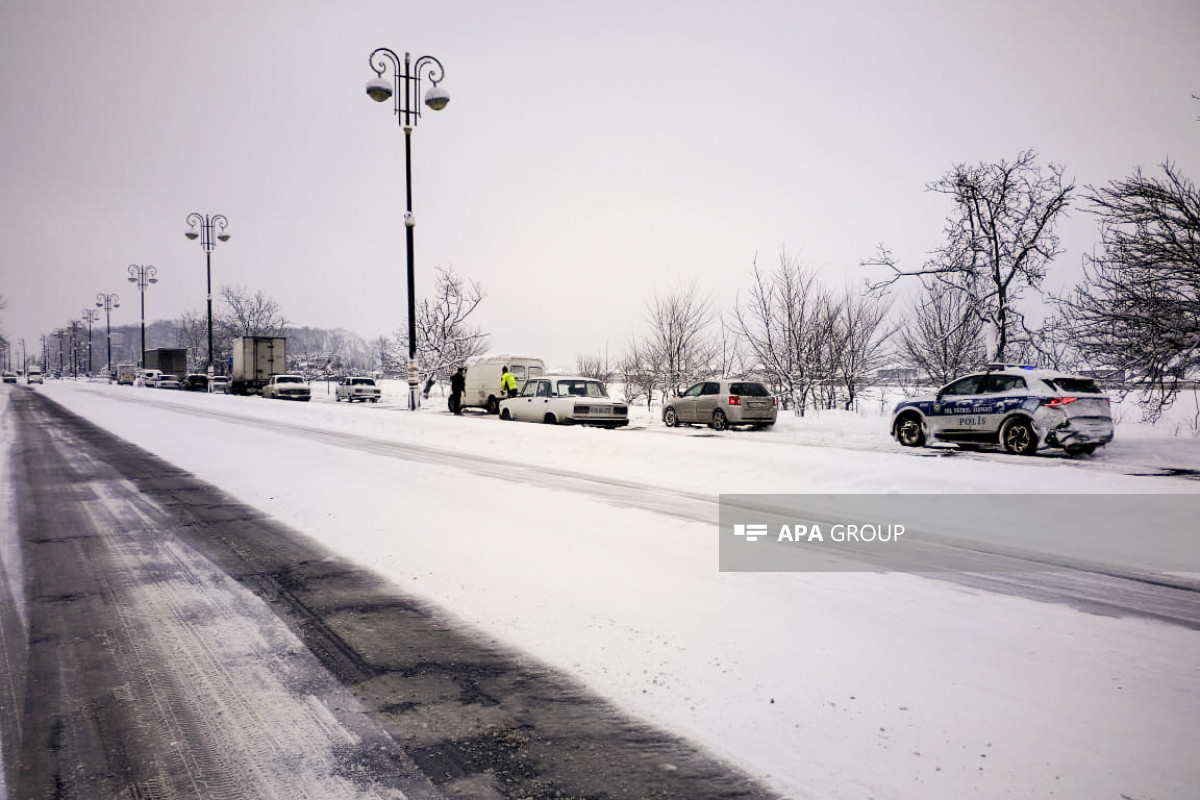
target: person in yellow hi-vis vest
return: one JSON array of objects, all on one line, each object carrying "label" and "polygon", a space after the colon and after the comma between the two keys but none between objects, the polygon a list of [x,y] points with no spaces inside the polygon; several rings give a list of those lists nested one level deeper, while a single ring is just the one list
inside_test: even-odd
[{"label": "person in yellow hi-vis vest", "polygon": [[511,397],[517,396],[517,382],[515,376],[510,372],[509,368],[506,364],[502,369],[501,382],[501,392],[502,396]]}]

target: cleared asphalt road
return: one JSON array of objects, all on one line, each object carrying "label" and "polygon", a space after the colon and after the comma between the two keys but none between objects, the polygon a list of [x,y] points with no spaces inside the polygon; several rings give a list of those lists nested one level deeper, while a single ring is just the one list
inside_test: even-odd
[{"label": "cleared asphalt road", "polygon": [[457,629],[409,596],[189,475],[90,424],[33,391],[19,390],[8,396],[16,437],[14,460],[16,524],[0,531],[0,786],[10,798],[483,798],[757,798],[771,794],[701,751],[625,716],[544,666]]}]

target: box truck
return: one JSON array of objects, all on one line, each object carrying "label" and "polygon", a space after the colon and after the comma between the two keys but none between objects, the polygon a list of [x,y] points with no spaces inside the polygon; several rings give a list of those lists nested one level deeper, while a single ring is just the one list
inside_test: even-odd
[{"label": "box truck", "polygon": [[233,340],[232,365],[230,377],[230,393],[240,395],[261,394],[264,386],[269,382],[272,375],[286,373],[286,337],[243,336]]},{"label": "box truck", "polygon": [[157,348],[144,351],[144,370],[158,370],[163,373],[174,375],[179,381],[183,380],[187,373],[187,348]]}]

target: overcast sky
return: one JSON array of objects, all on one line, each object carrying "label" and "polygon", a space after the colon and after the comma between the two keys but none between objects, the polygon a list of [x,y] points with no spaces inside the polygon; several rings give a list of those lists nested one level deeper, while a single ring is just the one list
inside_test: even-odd
[{"label": "overcast sky", "polygon": [[[452,101],[444,112],[424,114],[413,136],[418,297],[431,290],[435,267],[443,265],[480,282],[488,293],[476,320],[492,337],[492,350],[539,354],[568,367],[579,353],[619,353],[644,327],[646,300],[694,280],[719,309],[732,303],[754,264],[774,266],[782,249],[823,272],[831,285],[859,284],[867,273],[857,265],[883,241],[907,267],[916,267],[940,241],[947,200],[924,189],[956,163],[1007,160],[1032,147],[1044,163],[1059,163],[1079,186],[1105,183],[1171,158],[1190,179],[1200,177],[1200,4],[1193,0],[1063,0],[856,2],[656,0],[457,2],[244,0],[189,3],[158,0],[6,0],[0,7],[0,151],[3,329],[34,351],[38,337],[78,316],[103,291],[122,295],[113,324],[138,322],[137,289],[127,281],[129,264],[154,264],[160,281],[146,293],[148,321],[205,309],[205,261],[200,245],[183,237],[189,212],[225,214],[233,237],[213,254],[213,283],[265,291],[296,325],[348,328],[368,339],[406,327],[403,136],[389,109],[365,96],[369,53],[380,46],[440,58]],[[1068,251],[1051,267],[1050,288],[1071,284],[1096,237],[1094,220],[1076,208],[1062,230]]]}]

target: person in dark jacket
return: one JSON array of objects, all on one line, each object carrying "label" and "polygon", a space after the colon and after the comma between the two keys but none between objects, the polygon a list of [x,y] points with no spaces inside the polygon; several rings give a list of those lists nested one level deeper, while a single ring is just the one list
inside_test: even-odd
[{"label": "person in dark jacket", "polygon": [[460,366],[451,378],[451,393],[449,401],[450,410],[457,415],[461,414],[462,410],[462,397],[465,387],[465,368]]}]

